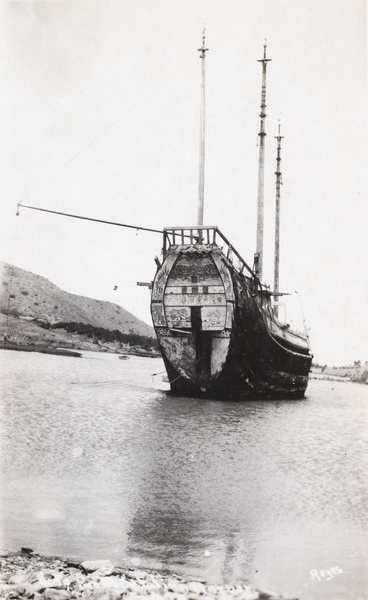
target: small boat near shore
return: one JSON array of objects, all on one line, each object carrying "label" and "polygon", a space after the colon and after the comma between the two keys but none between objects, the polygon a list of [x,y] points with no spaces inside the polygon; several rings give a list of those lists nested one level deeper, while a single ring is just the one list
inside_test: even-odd
[{"label": "small boat near shore", "polygon": [[17,351],[30,352],[35,352],[45,354],[74,357],[82,358],[82,353],[62,348],[58,348],[47,346],[40,345],[36,344],[25,344],[14,342],[8,341],[0,341],[0,349]]},{"label": "small boat near shore", "polygon": [[307,387],[312,358],[307,335],[292,331],[289,325],[279,320],[278,301],[281,294],[278,288],[279,250],[279,222],[281,141],[280,128],[278,138],[276,185],[275,282],[273,291],[262,281],[263,257],[263,200],[266,87],[266,68],[269,60],[266,56],[266,45],[261,61],[263,70],[259,142],[258,208],[257,217],[257,246],[252,269],[216,226],[203,226],[204,175],[204,70],[206,49],[204,36],[199,52],[202,64],[202,94],[198,220],[197,225],[165,228],[163,232],[162,264],[156,259],[158,266],[152,287],[151,311],[154,328],[165,365],[172,392],[182,395],[199,396],[217,395],[224,397],[234,393],[243,397],[272,398],[302,398]]}]

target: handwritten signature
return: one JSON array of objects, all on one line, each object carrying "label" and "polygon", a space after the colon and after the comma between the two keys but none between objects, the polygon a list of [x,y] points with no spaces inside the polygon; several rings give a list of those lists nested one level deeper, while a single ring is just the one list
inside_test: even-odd
[{"label": "handwritten signature", "polygon": [[318,582],[324,581],[322,580],[328,581],[332,579],[337,575],[342,573],[343,571],[340,567],[336,566],[337,567],[331,567],[330,569],[326,570],[321,570],[313,569],[309,572],[311,577],[312,581],[320,581]]}]

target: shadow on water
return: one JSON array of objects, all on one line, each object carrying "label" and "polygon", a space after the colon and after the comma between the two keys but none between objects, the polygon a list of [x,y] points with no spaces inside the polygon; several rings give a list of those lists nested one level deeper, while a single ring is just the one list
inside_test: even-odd
[{"label": "shadow on water", "polygon": [[[216,443],[205,432],[201,435],[201,422],[207,412],[208,408],[203,400],[189,400],[185,398],[173,398],[165,395],[151,407],[149,418],[151,425],[149,434],[145,440],[149,461],[146,472],[140,483],[138,505],[129,523],[127,550],[128,555],[141,558],[143,564],[157,568],[173,568],[203,576],[203,571],[214,550],[214,545],[223,545],[223,540],[216,539],[218,534],[208,522],[208,517],[212,510],[208,478],[205,477],[204,470],[210,468],[209,462],[214,449],[209,450],[208,444]],[[213,480],[214,496],[219,494],[218,483]],[[228,553],[232,552],[233,543],[228,543]]]},{"label": "shadow on water", "polygon": [[[29,545],[39,553],[94,558],[109,558],[116,564],[123,560],[148,567],[168,568],[215,583],[237,584],[249,580],[261,589],[272,589],[308,600],[355,600],[365,589],[367,523],[365,498],[367,494],[366,468],[368,388],[352,384],[312,381],[303,400],[256,400],[184,398],[167,394],[155,376],[161,374],[163,364],[158,360],[133,358],[122,362],[111,356],[79,361],[63,357],[4,352],[0,383],[1,451],[3,484],[0,492],[2,545],[11,549]],[[311,581],[310,572],[338,566],[342,574],[328,582]]]},{"label": "shadow on water", "polygon": [[[281,396],[279,397],[260,397],[253,394],[249,390],[237,389],[233,389],[230,391],[220,391],[215,395],[210,392],[200,392],[195,398],[199,400],[215,402],[222,402],[247,403],[252,402],[269,404],[268,403],[274,404],[276,402],[287,403],[302,402],[308,399],[308,391],[307,389],[305,396],[292,398],[290,396],[286,397]],[[184,396],[177,392],[169,389],[164,391],[168,397],[184,401],[188,396]]]},{"label": "shadow on water", "polygon": [[245,402],[238,397],[229,399],[189,398],[164,393],[155,398],[141,417],[150,424],[144,442],[148,459],[145,475],[141,478],[137,505],[129,523],[127,550],[129,556],[140,558],[144,564],[158,568],[173,567],[202,576],[206,575],[218,581],[246,580],[251,576],[256,550],[260,513],[270,500],[270,490],[274,495],[278,490],[265,488],[259,477],[264,469],[261,456],[255,454],[257,441],[252,439],[254,429],[267,427],[267,421],[272,420],[274,411],[285,410],[287,405],[291,407],[300,401],[265,400],[261,402],[249,399]]},{"label": "shadow on water", "polygon": [[[314,385],[305,398],[296,400],[257,400],[183,398],[162,392],[148,408],[145,418],[150,422],[149,435],[144,439],[150,466],[140,481],[138,503],[129,521],[126,554],[140,558],[147,566],[171,568],[218,583],[252,582],[310,599],[347,598],[346,578],[350,577],[357,589],[364,589],[361,568],[364,548],[360,532],[363,525],[362,489],[366,487],[361,476],[364,470],[358,441],[363,432],[356,415],[366,416],[364,407],[353,394],[360,389],[350,386],[346,397],[343,387],[337,390]],[[335,578],[328,587],[310,578],[314,568],[327,569],[335,565],[347,570],[345,577]]]}]

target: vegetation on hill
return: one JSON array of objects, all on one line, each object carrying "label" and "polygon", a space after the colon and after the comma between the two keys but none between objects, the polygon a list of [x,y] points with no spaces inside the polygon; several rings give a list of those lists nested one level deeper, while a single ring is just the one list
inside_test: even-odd
[{"label": "vegetation on hill", "polygon": [[153,348],[158,350],[158,346],[156,338],[137,334],[133,332],[127,333],[123,333],[117,329],[113,330],[108,330],[101,327],[95,327],[89,324],[74,322],[62,322],[51,324],[49,324],[35,320],[33,321],[44,329],[63,329],[69,333],[76,333],[81,335],[85,335],[89,338],[105,343],[118,341],[121,344],[126,344],[134,346],[138,346],[146,350]]},{"label": "vegetation on hill", "polygon": [[125,351],[133,347],[149,352],[158,349],[153,328],[139,319],[119,305],[108,302],[75,295],[64,291],[43,277],[0,261],[0,319],[1,335],[6,334],[9,340],[19,344],[45,345],[47,346],[95,350],[99,348],[116,352]]},{"label": "vegetation on hill", "polygon": [[0,310],[5,314],[9,314],[14,316],[35,319],[39,322],[54,324],[61,322],[78,322],[109,330],[117,329],[123,333],[134,333],[153,338],[154,332],[151,326],[139,319],[122,307],[114,303],[71,294],[62,290],[45,278],[25,270],[0,262]]}]

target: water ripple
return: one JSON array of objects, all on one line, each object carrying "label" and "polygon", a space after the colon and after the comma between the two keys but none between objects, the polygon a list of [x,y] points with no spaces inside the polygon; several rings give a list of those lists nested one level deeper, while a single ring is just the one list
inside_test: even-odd
[{"label": "water ripple", "polygon": [[166,566],[215,581],[243,582],[249,578],[263,587],[273,587],[309,598],[347,598],[337,578],[329,588],[311,586],[309,571],[313,568],[328,568],[337,563],[359,587],[367,528],[365,500],[367,494],[366,471],[368,388],[353,384],[312,381],[305,401],[233,402],[172,397],[164,392],[166,384],[151,374],[162,371],[162,361],[132,357],[130,361],[118,361],[116,356],[93,355],[80,359],[3,351],[1,355],[1,458],[2,476],[1,511],[2,545],[13,549],[28,545],[40,552],[127,561],[138,558],[147,566]]}]

